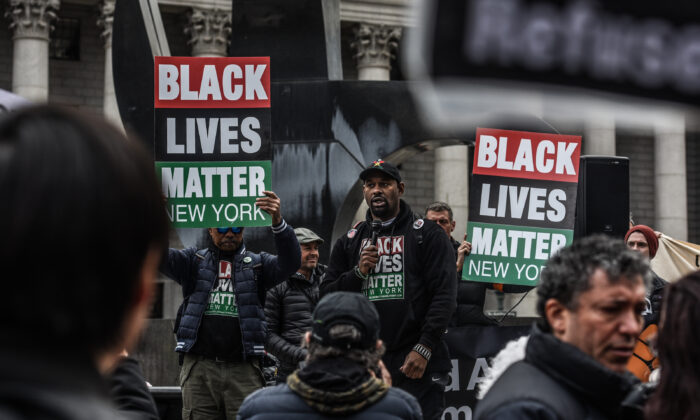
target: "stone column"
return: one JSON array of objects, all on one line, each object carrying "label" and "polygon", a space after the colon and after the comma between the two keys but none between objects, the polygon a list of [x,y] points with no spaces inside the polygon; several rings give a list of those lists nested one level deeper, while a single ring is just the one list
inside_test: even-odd
[{"label": "stone column", "polygon": [[229,37],[231,33],[231,11],[216,9],[193,7],[189,15],[188,23],[184,31],[189,36],[188,45],[192,45],[192,56],[197,57],[223,57],[227,56],[227,49],[230,41]]},{"label": "stone column", "polygon": [[684,116],[671,116],[662,121],[655,124],[655,148],[654,159],[655,169],[656,223],[654,229],[679,240],[687,240],[688,230],[687,201],[686,168],[685,121]]},{"label": "stone column", "polygon": [[466,231],[466,225],[468,214],[469,194],[467,181],[469,176],[468,169],[468,147],[463,145],[453,146],[442,147],[435,150],[434,185],[434,197],[436,201],[442,201],[448,203],[453,211],[453,215],[456,225],[453,235],[454,239],[460,241],[462,240]]},{"label": "stone column", "polygon": [[401,27],[393,27],[364,23],[360,23],[354,28],[355,40],[351,43],[351,47],[355,52],[354,58],[357,60],[358,76],[358,80],[390,80],[391,61],[395,56],[402,33]]},{"label": "stone column", "polygon": [[[402,28],[364,23],[359,23],[354,29],[355,39],[351,44],[357,64],[359,80],[365,80],[386,81],[390,80],[391,61],[397,49],[402,32]],[[365,201],[363,200],[355,215],[354,221],[359,221],[364,220],[368,207]],[[373,159],[378,157],[367,157]],[[370,162],[363,162],[364,165]]]},{"label": "stone column", "polygon": [[590,155],[596,155],[615,156],[616,150],[615,140],[616,142],[615,123],[614,119],[610,116],[599,115],[590,118],[586,123],[583,146],[583,154]]},{"label": "stone column", "polygon": [[123,128],[117,103],[114,86],[112,62],[112,32],[114,13],[116,0],[102,0],[99,5],[100,17],[97,23],[103,30],[101,36],[104,42],[104,51],[105,55],[104,74],[103,107],[103,114],[105,118],[117,126]]},{"label": "stone column", "polygon": [[53,22],[57,17],[56,13],[60,7],[60,0],[10,0],[7,7],[5,16],[11,20],[9,27],[13,32],[13,61],[12,88],[13,92],[29,100],[36,102],[47,102],[49,93],[49,37]]}]

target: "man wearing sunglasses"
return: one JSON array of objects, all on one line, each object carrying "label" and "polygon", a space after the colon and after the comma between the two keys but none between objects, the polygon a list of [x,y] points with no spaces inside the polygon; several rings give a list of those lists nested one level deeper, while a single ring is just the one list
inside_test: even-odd
[{"label": "man wearing sunglasses", "polygon": [[175,327],[177,338],[176,351],[180,353],[182,366],[179,379],[183,398],[183,419],[235,419],[243,398],[265,384],[259,364],[264,351],[267,328],[263,309],[266,291],[295,273],[300,266],[301,256],[299,244],[292,228],[282,218],[279,199],[273,191],[263,191],[264,196],[256,199],[256,206],[271,215],[277,256],[262,252],[258,254],[247,250],[243,241],[244,227],[208,228],[212,244],[206,249],[189,248],[182,250],[170,249],[163,272],[182,285],[184,301],[178,311]]}]

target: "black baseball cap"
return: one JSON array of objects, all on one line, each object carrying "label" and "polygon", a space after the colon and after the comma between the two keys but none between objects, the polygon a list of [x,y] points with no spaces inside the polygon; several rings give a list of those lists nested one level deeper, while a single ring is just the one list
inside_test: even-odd
[{"label": "black baseball cap", "polygon": [[[351,292],[334,292],[323,297],[316,306],[312,316],[312,323],[311,339],[325,346],[351,349],[352,348],[367,349],[374,347],[378,339],[380,326],[378,313],[375,308],[363,294]],[[360,340],[342,339],[332,339],[329,334],[331,327],[340,324],[351,324],[360,330],[361,336]]]},{"label": "black baseball cap", "polygon": [[383,160],[378,159],[369,164],[368,167],[361,172],[359,177],[363,182],[368,178],[373,171],[378,171],[383,173],[394,179],[398,182],[401,182],[401,176],[399,170],[393,165]]}]

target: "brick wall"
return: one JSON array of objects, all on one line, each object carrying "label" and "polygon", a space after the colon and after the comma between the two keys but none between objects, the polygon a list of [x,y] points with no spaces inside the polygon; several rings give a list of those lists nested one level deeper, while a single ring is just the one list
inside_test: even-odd
[{"label": "brick wall", "polygon": [[400,169],[405,186],[404,200],[410,205],[414,212],[422,214],[426,206],[434,201],[434,167],[435,155],[434,151],[425,152],[417,154],[405,161],[400,165]]},{"label": "brick wall", "polygon": [[635,223],[648,225],[654,228],[655,222],[655,194],[654,177],[655,173],[654,164],[654,139],[652,133],[640,132],[630,132],[622,130],[617,130],[616,137],[616,155],[628,157],[630,161],[630,209]]},{"label": "brick wall", "polygon": [[80,19],[80,59],[75,61],[50,59],[49,68],[49,102],[56,104],[73,107],[82,111],[86,111],[98,114],[102,113],[104,83],[104,43],[100,37],[101,29],[97,26],[98,10],[96,6],[85,6],[63,3],[59,12],[59,17]]},{"label": "brick wall", "polygon": [[688,241],[696,244],[700,243],[700,132],[688,132],[686,136],[686,157],[688,208]]}]

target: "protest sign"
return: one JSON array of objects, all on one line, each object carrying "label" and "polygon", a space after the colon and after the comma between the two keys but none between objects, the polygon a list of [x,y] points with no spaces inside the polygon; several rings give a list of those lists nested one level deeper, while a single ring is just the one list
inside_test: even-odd
[{"label": "protest sign", "polygon": [[580,136],[573,136],[479,128],[477,133],[470,198],[468,237],[472,244],[471,253],[463,268],[463,280],[534,286],[547,259],[559,249],[571,243],[573,234],[581,142]]},{"label": "protest sign", "polygon": [[263,226],[271,224],[270,216],[255,206],[255,199],[263,195],[262,191],[271,189],[270,69],[268,57],[202,57],[156,57],[154,77],[155,134],[154,151],[157,174],[161,182],[164,196],[168,201],[166,208],[173,225],[177,227]]}]

